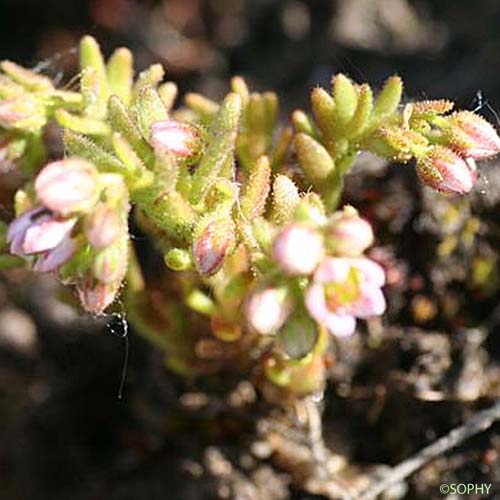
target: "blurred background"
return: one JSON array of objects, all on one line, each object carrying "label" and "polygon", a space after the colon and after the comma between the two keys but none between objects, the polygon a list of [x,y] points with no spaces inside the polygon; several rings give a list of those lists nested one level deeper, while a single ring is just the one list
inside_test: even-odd
[{"label": "blurred background", "polygon": [[[496,110],[500,110],[500,1],[494,0],[69,0],[0,0],[0,59],[8,58],[52,76],[62,86],[71,86],[76,67],[76,47],[82,34],[94,34],[107,54],[119,45],[129,46],[136,58],[137,71],[156,61],[164,64],[168,79],[178,82],[182,94],[193,89],[216,99],[225,94],[230,75],[242,74],[256,91],[275,89],[281,98],[283,120],[294,107],[307,107],[308,91],[317,84],[328,88],[332,74],[341,71],[358,81],[367,81],[377,87],[392,73],[404,77],[406,98],[451,98],[467,109],[481,108],[483,116],[498,124]],[[137,337],[131,337],[131,354],[124,402],[117,399],[124,352],[122,319],[118,317],[108,325],[88,320],[53,298],[54,282],[17,272],[3,273],[0,282],[0,496],[1,500],[195,499],[232,497],[215,479],[218,474],[209,468],[228,466],[211,446],[223,434],[238,435],[246,430],[223,421],[221,431],[192,415],[180,417],[177,412],[179,381],[165,376],[162,363],[152,348]],[[386,438],[383,445],[353,451],[356,460],[393,463],[449,428],[465,410],[456,402],[448,402],[437,412],[426,405],[412,408],[420,417],[400,431],[417,438],[406,444]],[[462,460],[475,462],[475,469],[466,468],[462,479],[491,480],[500,476],[497,453],[500,445],[494,434],[475,443]],[[251,478],[257,494],[241,493],[238,499],[323,498],[307,495],[288,485],[288,478],[265,468]],[[402,425],[396,412],[391,419],[357,429],[383,434],[389,426]],[[2,209],[5,220],[11,216],[7,203],[9,180],[3,174]],[[496,300],[490,297],[479,305],[476,320],[484,319]],[[415,488],[408,498],[432,498],[428,490]],[[488,353],[498,359],[500,349],[497,341],[488,343]],[[499,206],[497,197],[489,205],[490,210]],[[185,439],[192,432],[197,433],[197,439]]]}]

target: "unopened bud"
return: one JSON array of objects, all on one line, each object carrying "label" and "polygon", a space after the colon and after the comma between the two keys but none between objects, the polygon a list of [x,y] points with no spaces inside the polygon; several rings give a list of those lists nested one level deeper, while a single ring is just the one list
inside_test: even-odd
[{"label": "unopened bud", "polygon": [[0,126],[6,129],[21,129],[29,131],[35,131],[39,129],[45,124],[46,120],[42,107],[39,102],[28,95],[24,95],[16,98],[4,100],[0,102]]},{"label": "unopened bud", "polygon": [[191,157],[197,154],[200,144],[200,138],[199,133],[194,126],[174,120],[165,120],[154,123],[151,127],[151,142],[154,148],[166,150],[177,156],[185,158]]},{"label": "unopened bud", "polygon": [[440,146],[434,146],[426,155],[417,161],[417,173],[422,182],[432,188],[442,192],[460,194],[466,194],[471,190],[477,180],[477,172],[475,163],[472,158],[465,160],[450,149]]},{"label": "unopened bud", "polygon": [[329,250],[334,254],[348,257],[361,255],[365,250],[373,244],[374,238],[373,231],[370,224],[365,220],[359,216],[357,211],[352,206],[345,206],[343,211],[335,213],[326,229],[326,244]]},{"label": "unopened bud", "polygon": [[269,288],[252,293],[245,306],[245,316],[247,321],[251,328],[264,335],[270,334],[276,332],[285,322],[292,310],[293,304],[286,289],[282,288]]},{"label": "unopened bud", "polygon": [[274,240],[272,251],[274,257],[279,266],[286,274],[294,276],[311,274],[317,266],[324,254],[323,243],[321,235],[315,230],[308,226],[296,223],[288,225]]},{"label": "unopened bud", "polygon": [[187,250],[179,248],[175,248],[169,250],[164,256],[164,261],[167,267],[175,271],[182,271],[187,270],[192,268],[192,261],[190,252]]},{"label": "unopened bud", "polygon": [[87,211],[92,208],[96,201],[98,194],[98,172],[92,164],[77,158],[68,158],[63,160],[50,163],[40,171],[35,181],[35,188],[38,198],[44,206],[62,215]]},{"label": "unopened bud", "polygon": [[461,111],[454,114],[450,117],[451,126],[448,130],[449,139],[452,147],[465,157],[470,157],[476,159],[482,159],[491,157],[500,153],[500,138],[493,126],[481,117],[470,111]]},{"label": "unopened bud", "polygon": [[95,257],[92,266],[93,276],[100,281],[108,284],[117,281],[121,282],[126,272],[128,253],[128,241],[127,237],[123,237],[110,246],[99,251]]},{"label": "unopened bud", "polygon": [[107,247],[117,240],[124,232],[125,228],[122,220],[123,218],[117,209],[109,207],[104,204],[99,204],[92,213],[87,216],[85,227],[86,235],[90,244],[96,249],[101,249]]},{"label": "unopened bud", "polygon": [[231,250],[234,244],[235,239],[234,232],[234,224],[229,218],[221,217],[210,222],[199,231],[193,242],[192,249],[193,258],[197,269],[202,276],[209,276],[214,274],[222,267],[225,258]]},{"label": "unopened bud", "polygon": [[88,312],[94,315],[102,315],[105,309],[115,300],[121,284],[120,282],[115,282],[107,284],[93,279],[92,277],[87,276],[84,281],[78,292],[81,303],[84,309]]}]

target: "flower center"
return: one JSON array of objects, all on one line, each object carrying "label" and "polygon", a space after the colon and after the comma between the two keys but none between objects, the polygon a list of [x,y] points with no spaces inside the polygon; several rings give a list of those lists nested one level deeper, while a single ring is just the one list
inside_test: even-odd
[{"label": "flower center", "polygon": [[337,282],[329,282],[324,287],[325,298],[327,307],[332,311],[349,304],[358,299],[360,295],[360,272],[353,267],[351,267],[346,280]]}]

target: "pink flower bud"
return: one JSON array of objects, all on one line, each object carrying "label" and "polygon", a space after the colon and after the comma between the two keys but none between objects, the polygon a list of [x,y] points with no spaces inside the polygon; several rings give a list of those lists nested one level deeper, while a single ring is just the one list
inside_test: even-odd
[{"label": "pink flower bud", "polygon": [[357,211],[352,206],[345,206],[342,212],[338,212],[334,214],[330,222],[326,228],[326,245],[332,252],[338,255],[349,257],[359,256],[369,247],[373,244],[374,240],[373,230],[368,222],[359,216]]},{"label": "pink flower bud", "polygon": [[461,111],[452,115],[450,118],[452,125],[449,131],[450,139],[453,148],[458,152],[465,157],[470,157],[476,159],[482,159],[494,156],[500,153],[500,138],[493,126],[484,119],[473,112],[467,111]]},{"label": "pink flower bud", "polygon": [[70,233],[76,222],[76,218],[68,219],[59,219],[49,212],[41,207],[37,207],[26,212],[12,222],[7,233],[7,239],[10,244],[10,252],[16,255],[24,255],[48,251],[53,249],[60,244],[65,237]]},{"label": "pink flower bud", "polygon": [[121,282],[125,275],[128,261],[128,237],[123,237],[108,247],[100,250],[94,258],[92,265],[93,276],[98,280],[108,284],[117,281]]},{"label": "pink flower bud", "polygon": [[78,291],[81,304],[86,311],[94,315],[102,315],[104,311],[115,299],[120,288],[121,282],[115,282],[107,284],[95,280],[91,277],[87,276]]},{"label": "pink flower bud", "polygon": [[125,233],[125,227],[120,214],[118,210],[111,208],[104,204],[99,204],[92,213],[89,214],[86,219],[85,230],[89,243],[96,249],[102,249],[109,246]]},{"label": "pink flower bud", "polygon": [[44,273],[52,272],[56,271],[73,257],[77,247],[76,241],[68,236],[66,236],[58,246],[42,254],[37,260],[33,267],[34,271]]},{"label": "pink flower bud", "polygon": [[154,148],[166,150],[177,156],[187,158],[196,154],[199,146],[200,137],[198,131],[191,125],[170,119],[154,123],[151,127],[151,142]]},{"label": "pink flower bud", "polygon": [[322,236],[315,230],[306,225],[296,223],[289,225],[275,238],[272,249],[273,257],[281,268],[286,274],[294,276],[311,274],[317,266],[324,253]]},{"label": "pink flower bud", "polygon": [[268,288],[261,291],[258,291],[252,294],[246,303],[244,312],[247,322],[253,329],[262,334],[270,334],[278,330],[284,323],[292,311],[293,305],[291,300],[287,293],[286,289]]},{"label": "pink flower bud", "polygon": [[465,160],[450,149],[440,146],[434,146],[425,156],[417,161],[417,173],[422,182],[432,188],[442,192],[460,194],[465,194],[469,192],[477,181],[477,172],[475,162],[471,157]]},{"label": "pink flower bud", "polygon": [[77,158],[68,158],[63,160],[50,163],[41,170],[35,181],[35,188],[38,198],[44,206],[64,216],[78,212],[84,212],[90,210],[96,202],[98,194],[98,172],[92,164]]},{"label": "pink flower bud", "polygon": [[233,223],[230,219],[220,218],[212,221],[203,229],[198,234],[195,238],[192,245],[192,253],[194,262],[199,273],[204,276],[210,276],[216,273],[222,266],[226,257],[234,245],[235,240]]},{"label": "pink flower bud", "polygon": [[20,97],[0,101],[0,126],[6,129],[32,127],[43,126],[44,120],[41,114],[41,110],[40,106],[34,99],[27,96]]}]

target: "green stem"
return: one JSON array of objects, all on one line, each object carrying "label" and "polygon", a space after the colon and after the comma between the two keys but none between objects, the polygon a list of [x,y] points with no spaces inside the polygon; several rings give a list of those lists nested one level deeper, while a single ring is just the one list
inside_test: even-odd
[{"label": "green stem", "polygon": [[327,212],[332,212],[336,210],[340,202],[344,186],[344,178],[350,169],[354,161],[357,152],[349,153],[342,157],[336,164],[335,170],[327,180],[327,184],[324,189],[323,196],[326,206]]}]

